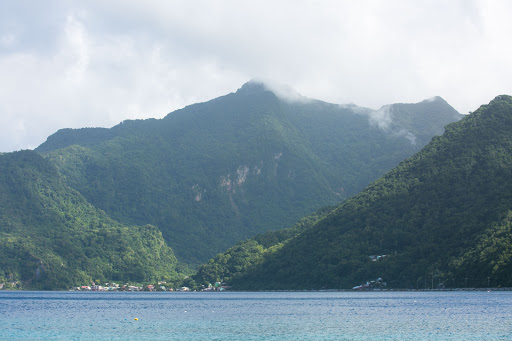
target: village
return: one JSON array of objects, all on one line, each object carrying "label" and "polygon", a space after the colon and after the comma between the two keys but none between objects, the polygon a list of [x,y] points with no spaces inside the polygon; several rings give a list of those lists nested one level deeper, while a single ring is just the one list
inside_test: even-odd
[{"label": "village", "polygon": [[[70,291],[101,291],[105,292],[110,291],[134,292],[138,291],[153,292],[183,292],[198,291],[189,287],[184,286],[176,288],[171,287],[167,282],[163,281],[159,281],[156,285],[148,284],[150,285],[131,285],[127,283],[123,285],[114,282],[112,283],[105,283],[105,285],[98,285],[93,282],[89,285],[73,287]],[[199,291],[224,291],[230,289],[231,287],[226,285],[225,283],[217,282],[214,284],[209,284],[207,287],[203,286]]]}]

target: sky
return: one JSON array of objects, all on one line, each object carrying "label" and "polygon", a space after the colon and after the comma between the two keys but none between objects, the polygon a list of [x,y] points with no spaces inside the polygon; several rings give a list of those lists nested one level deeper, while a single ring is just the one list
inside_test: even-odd
[{"label": "sky", "polygon": [[461,113],[473,111],[502,93],[512,95],[512,1],[506,0],[357,0],[259,0],[255,1],[233,0],[178,1],[168,0],[89,0],[85,1],[63,0],[1,0],[0,5],[0,153],[35,148],[60,128],[111,127],[127,119],[161,118],[175,110],[194,103],[206,101],[235,91],[250,79],[264,79],[289,86],[304,96],[340,104],[354,104],[375,109],[390,103],[414,103],[439,95]]}]

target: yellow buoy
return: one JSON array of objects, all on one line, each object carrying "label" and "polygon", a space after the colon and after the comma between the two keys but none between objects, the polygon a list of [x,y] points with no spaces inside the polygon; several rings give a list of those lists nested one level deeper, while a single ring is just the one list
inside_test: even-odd
[{"label": "yellow buoy", "polygon": [[137,321],[138,319],[139,318],[135,318],[133,319]]}]

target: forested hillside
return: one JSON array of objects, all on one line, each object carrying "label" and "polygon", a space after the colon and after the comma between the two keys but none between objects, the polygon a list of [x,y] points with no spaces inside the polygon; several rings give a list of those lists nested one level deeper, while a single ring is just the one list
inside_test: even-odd
[{"label": "forested hillside", "polygon": [[263,259],[242,274],[230,274],[235,289],[300,289],[349,288],[381,277],[390,288],[461,287],[512,286],[512,160],[512,96],[499,96],[458,122],[448,125],[444,134],[433,139],[427,146],[366,188],[359,194],[346,201],[327,216],[271,252],[267,252]]},{"label": "forested hillside", "polygon": [[59,130],[36,150],[58,168],[68,185],[78,191],[93,205],[124,224],[131,225],[151,224],[157,227],[180,260],[194,265],[202,262],[240,241],[266,231],[293,225],[299,219],[324,206],[341,202],[418,150],[436,134],[442,134],[444,125],[462,117],[440,97],[414,104],[390,105],[377,110],[331,104],[305,98],[294,100],[279,97],[260,83],[250,82],[234,93],[203,103],[196,104],[174,112],[162,119],[126,121],[110,129],[91,128]]},{"label": "forested hillside", "polygon": [[166,244],[157,228],[149,225],[128,227],[113,220],[104,213],[88,203],[83,196],[65,184],[54,165],[31,150],[0,155],[0,282],[8,287],[14,283],[16,287],[36,289],[68,289],[72,286],[90,284],[92,280],[103,284],[106,280],[145,282],[163,279],[177,279],[176,267],[177,261],[172,251]]},{"label": "forested hillside", "polygon": [[223,253],[219,253],[207,263],[199,266],[196,273],[192,277],[196,284],[209,284],[217,282],[224,282],[231,283],[251,271],[258,265],[264,261],[266,256],[280,248],[292,238],[298,235],[312,226],[335,208],[333,207],[324,207],[313,214],[299,220],[294,226],[276,231],[269,231],[255,236],[247,240],[238,243]]}]

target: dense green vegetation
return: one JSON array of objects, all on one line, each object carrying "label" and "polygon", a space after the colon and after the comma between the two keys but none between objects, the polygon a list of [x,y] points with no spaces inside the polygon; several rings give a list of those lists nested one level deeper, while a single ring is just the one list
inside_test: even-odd
[{"label": "dense green vegetation", "polygon": [[267,254],[242,275],[230,274],[233,287],[240,289],[299,289],[348,288],[381,277],[392,288],[415,288],[436,287],[441,284],[447,287],[459,287],[512,286],[512,239],[511,234],[512,200],[512,107],[512,96],[499,96],[459,122],[448,125],[444,134],[435,138],[422,150],[364,189],[361,193],[346,201],[327,216],[274,251]]},{"label": "dense green vegetation", "polygon": [[[319,208],[341,202],[418,150],[435,135],[442,133],[444,124],[459,120],[460,115],[440,98],[417,103],[386,106],[377,111],[353,106],[340,106],[313,100],[289,101],[278,97],[261,84],[250,82],[235,93],[173,112],[163,119],[126,121],[112,128],[63,129],[51,136],[37,150],[0,154],[0,283],[10,286],[38,289],[63,289],[82,284],[112,282],[155,282],[162,279],[178,285],[178,273],[187,266],[178,263],[174,253],[184,262],[195,265],[240,242],[199,269],[197,275],[184,281],[185,285],[228,281],[242,285],[259,269],[265,274],[268,262],[322,224],[331,208]],[[489,237],[480,236],[478,256],[470,249],[451,261],[460,268],[466,267],[481,254],[491,257],[496,252],[491,241],[498,240],[505,244],[510,222],[505,218],[488,226]],[[316,210],[315,214],[302,219],[291,228],[275,231]],[[506,254],[494,266],[503,267],[506,262]]]},{"label": "dense green vegetation", "polygon": [[151,225],[129,227],[122,225],[91,205],[76,191],[66,185],[53,164],[31,150],[0,155],[0,283],[5,283],[5,287],[13,286],[17,287],[37,289],[67,289],[71,286],[89,284],[92,280],[102,284],[106,281],[131,282],[145,282],[163,279],[171,280],[177,278],[176,268],[177,260],[157,229]]},{"label": "dense green vegetation", "polygon": [[265,256],[279,249],[292,238],[296,236],[311,226],[330,212],[334,207],[326,207],[319,210],[313,214],[300,219],[298,223],[291,227],[275,231],[268,231],[245,241],[241,241],[223,253],[218,254],[207,263],[200,266],[193,277],[195,284],[208,286],[206,285],[218,282],[226,282],[230,283],[238,278],[243,276],[255,266],[259,264],[263,261]]},{"label": "dense green vegetation", "polygon": [[[326,205],[338,203],[357,192],[423,146],[433,135],[442,133],[444,125],[459,119],[460,115],[440,98],[416,104],[389,106],[378,111],[350,106],[340,106],[312,100],[297,102],[282,100],[259,83],[246,84],[236,92],[205,103],[196,104],[174,112],[160,120],[126,121],[110,129],[64,129],[51,136],[37,150],[56,166],[68,185],[78,191],[93,205],[124,224],[131,225],[151,224],[157,227],[180,260],[194,265],[203,262],[238,242],[263,232],[289,226],[302,217]],[[386,125],[378,124],[383,118]]]}]

